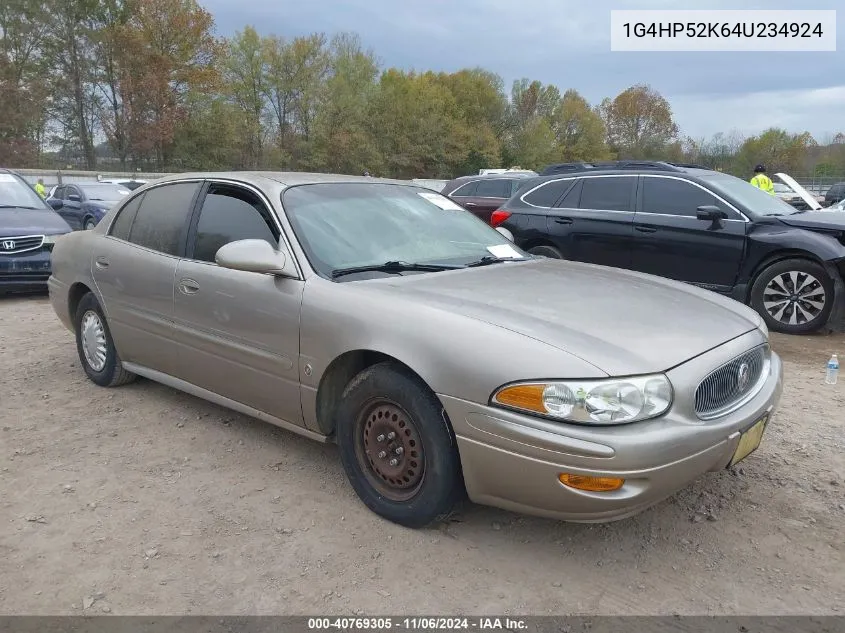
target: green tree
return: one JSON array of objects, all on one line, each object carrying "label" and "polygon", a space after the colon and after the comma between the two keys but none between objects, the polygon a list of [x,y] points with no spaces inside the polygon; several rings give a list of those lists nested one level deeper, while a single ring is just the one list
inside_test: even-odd
[{"label": "green tree", "polygon": [[761,163],[765,164],[770,174],[780,171],[788,173],[800,173],[809,148],[814,147],[816,143],[812,136],[807,132],[799,134],[791,134],[785,130],[777,128],[770,128],[759,135],[747,139],[739,150],[735,164],[735,169],[739,174],[749,177],[755,165]]},{"label": "green tree", "polygon": [[266,101],[267,87],[265,62],[262,41],[254,27],[248,26],[241,32],[236,32],[235,36],[229,41],[223,65],[223,79],[225,83],[225,89],[238,109],[242,132],[244,161],[243,166],[256,169],[261,163],[265,137],[264,118],[267,105]]},{"label": "green tree", "polygon": [[678,127],[674,121],[669,101],[648,85],[636,85],[620,93],[614,100],[605,99],[600,107],[607,130],[608,142],[612,150],[622,158],[651,158],[660,153],[678,137]]},{"label": "green tree", "polygon": [[364,49],[357,35],[345,33],[334,37],[330,46],[331,56],[329,76],[324,87],[324,97],[317,112],[311,132],[313,142],[310,160],[304,162],[305,167],[341,173],[359,174],[365,170],[373,172],[380,168],[380,159],[369,131],[370,127],[367,118],[368,105],[376,89],[376,77],[378,73],[378,63],[373,52]]},{"label": "green tree", "polygon": [[552,127],[558,146],[557,158],[564,162],[607,160],[611,156],[605,141],[606,129],[600,116],[576,90],[571,89],[566,91],[555,109],[552,120]]}]

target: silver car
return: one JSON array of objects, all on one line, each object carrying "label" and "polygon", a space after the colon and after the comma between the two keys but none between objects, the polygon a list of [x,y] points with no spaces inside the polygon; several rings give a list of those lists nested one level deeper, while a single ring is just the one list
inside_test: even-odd
[{"label": "silver car", "polygon": [[143,376],[323,442],[336,442],[350,483],[363,502],[376,513],[403,526],[419,527],[446,516],[464,496],[478,503],[565,520],[589,522],[622,519],[665,499],[704,473],[730,467],[757,448],[782,392],[782,364],[769,345],[765,325],[752,309],[708,291],[647,274],[532,256],[439,193],[406,182],[317,174],[236,172],[178,175],[155,181],[132,193],[91,231],[63,236],[55,246],[49,289],[55,313],[75,335],[81,365],[92,382],[110,388]]}]

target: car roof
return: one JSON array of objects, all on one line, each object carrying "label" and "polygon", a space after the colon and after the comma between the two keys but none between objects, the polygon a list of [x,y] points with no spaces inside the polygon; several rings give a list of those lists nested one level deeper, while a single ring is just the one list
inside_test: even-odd
[{"label": "car roof", "polygon": [[405,180],[390,179],[365,176],[303,172],[242,171],[222,171],[220,172],[196,172],[175,174],[159,178],[149,184],[157,185],[167,182],[183,180],[212,179],[231,180],[259,186],[267,185],[267,181],[278,183],[286,187],[307,184],[334,183],[371,183],[398,184],[419,187],[421,186]]},{"label": "car roof", "polygon": [[557,177],[558,178],[570,175],[580,175],[596,173],[609,175],[633,173],[637,174],[650,173],[673,174],[685,174],[691,176],[702,176],[720,173],[701,165],[686,163],[671,163],[663,161],[639,160],[621,160],[592,163],[581,162],[577,163],[561,163],[548,165],[540,173],[541,178]]}]

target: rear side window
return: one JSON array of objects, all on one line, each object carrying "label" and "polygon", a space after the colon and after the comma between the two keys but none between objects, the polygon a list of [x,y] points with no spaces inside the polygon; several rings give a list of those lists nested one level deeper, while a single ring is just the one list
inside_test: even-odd
[{"label": "rear side window", "polygon": [[212,185],[204,198],[197,226],[196,237],[193,252],[193,259],[201,261],[214,263],[216,254],[220,247],[231,242],[246,239],[261,239],[278,248],[278,232],[265,206],[257,196],[251,192],[237,187],[225,185]]},{"label": "rear side window", "polygon": [[169,255],[180,255],[182,240],[186,223],[199,183],[193,182],[168,184],[151,189],[146,192],[130,231],[129,242]]},{"label": "rear side window", "polygon": [[692,217],[696,217],[698,206],[722,206],[714,195],[689,182],[676,179],[653,177],[643,177],[643,188],[642,211],[648,213]]},{"label": "rear side window", "polygon": [[549,208],[554,206],[557,201],[572,185],[574,180],[569,179],[548,182],[543,184],[530,193],[524,196],[523,200],[527,203],[534,206]]},{"label": "rear side window", "polygon": [[119,239],[128,241],[131,227],[144,196],[144,194],[140,194],[128,202],[118,213],[110,228],[110,235]]},{"label": "rear side window", "polygon": [[509,198],[511,189],[511,181],[502,179],[496,179],[494,180],[482,180],[477,183],[477,188],[474,195],[477,197],[500,198]]},{"label": "rear side window", "polygon": [[629,211],[631,206],[631,195],[637,178],[631,177],[595,177],[584,179],[580,201],[580,208],[590,210],[604,210]]},{"label": "rear side window", "polygon": [[556,205],[557,208],[578,209],[579,207],[582,185],[583,181],[579,180],[566,194],[562,200]]},{"label": "rear side window", "polygon": [[472,181],[474,182],[467,183],[459,187],[449,195],[454,196],[461,196],[468,197],[476,195],[475,192],[479,181]]}]

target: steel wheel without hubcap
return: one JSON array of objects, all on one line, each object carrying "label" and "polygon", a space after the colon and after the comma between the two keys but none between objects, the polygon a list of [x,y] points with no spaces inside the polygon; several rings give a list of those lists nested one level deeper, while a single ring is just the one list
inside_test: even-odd
[{"label": "steel wheel without hubcap", "polygon": [[355,436],[355,453],[360,467],[369,482],[382,495],[391,501],[400,502],[413,498],[421,487],[425,474],[425,458],[422,441],[413,420],[403,408],[393,402],[379,399],[364,407],[356,423]]},{"label": "steel wheel without hubcap", "polygon": [[825,308],[826,300],[826,292],[821,282],[814,275],[801,271],[789,271],[777,275],[766,285],[763,296],[763,306],[772,318],[787,325],[798,325],[811,322],[819,316]]},{"label": "steel wheel without hubcap", "polygon": [[103,370],[106,364],[107,354],[107,344],[105,332],[103,324],[98,314],[92,310],[88,310],[83,315],[80,329],[83,354],[87,363],[94,371],[99,372]]}]

